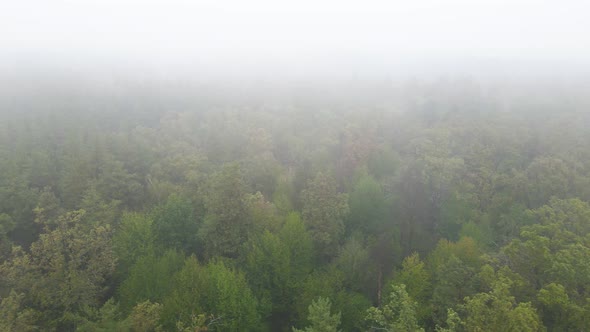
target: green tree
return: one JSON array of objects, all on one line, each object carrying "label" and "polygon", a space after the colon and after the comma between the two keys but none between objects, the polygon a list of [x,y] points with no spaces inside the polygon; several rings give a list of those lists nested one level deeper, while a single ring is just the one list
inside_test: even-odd
[{"label": "green tree", "polygon": [[435,331],[438,332],[455,332],[460,331],[462,324],[461,318],[459,316],[453,309],[448,309],[447,312],[446,328],[444,328],[439,325],[436,326]]},{"label": "green tree", "polygon": [[464,297],[475,294],[477,290],[476,279],[477,272],[476,268],[470,266],[454,255],[453,254],[447,262],[439,266],[434,276],[433,285],[433,290],[431,303],[433,311],[433,319],[435,324],[443,324],[446,320],[447,308],[455,308],[463,301]]},{"label": "green tree", "polygon": [[129,319],[121,319],[120,315],[119,306],[115,303],[113,299],[109,299],[102,307],[97,309],[93,308],[89,308],[79,317],[80,321],[77,325],[76,331],[87,332],[129,331],[130,329]]},{"label": "green tree", "polygon": [[134,265],[130,269],[128,277],[122,282],[119,288],[119,296],[122,310],[127,313],[137,304],[144,301],[149,300],[153,302],[162,302],[165,297],[169,293],[172,286],[171,282],[174,274],[182,268],[184,261],[184,256],[176,251],[172,250],[168,250],[160,257],[151,254],[138,258]]},{"label": "green tree", "polygon": [[159,323],[161,314],[163,308],[161,304],[157,303],[153,303],[148,300],[143,302],[142,302],[133,307],[133,309],[129,317],[129,322],[131,326],[131,331],[136,332],[157,332],[164,331]]},{"label": "green tree", "polygon": [[212,262],[207,265],[207,287],[205,290],[205,300],[203,304],[204,312],[211,313],[213,316],[218,318],[216,324],[210,326],[211,331],[256,331],[260,329],[260,317],[258,311],[258,302],[252,293],[243,274],[228,267],[221,261]]},{"label": "green tree", "polygon": [[432,312],[429,304],[429,300],[432,293],[432,285],[430,273],[426,268],[424,262],[421,261],[418,254],[414,253],[403,260],[402,265],[402,269],[393,277],[393,285],[405,285],[408,295],[417,302],[418,306],[416,310],[417,319],[422,323],[431,316]]},{"label": "green tree", "polygon": [[175,274],[172,281],[173,285],[163,301],[164,305],[161,316],[163,325],[166,329],[173,329],[179,323],[186,325],[191,325],[193,316],[204,312],[203,306],[207,288],[208,287],[207,272],[205,268],[199,264],[195,256],[190,256],[184,262],[183,268]]},{"label": "green tree", "polygon": [[[461,235],[461,231],[463,231],[466,225],[470,224],[476,227],[480,225],[475,224],[474,220],[479,220],[480,217],[470,194],[466,193],[461,194],[457,193],[449,194],[449,195],[441,204],[439,215],[440,220],[437,228],[440,235],[445,238],[450,240],[457,241]],[[480,232],[476,235],[481,235]]]},{"label": "green tree", "polygon": [[118,269],[121,275],[126,275],[133,264],[141,257],[146,256],[155,255],[155,236],[153,230],[153,222],[150,217],[139,213],[128,212],[123,214],[118,228],[113,237],[113,248],[118,258]]},{"label": "green tree", "polygon": [[255,194],[247,194],[245,198],[248,209],[248,215],[250,215],[252,223],[252,227],[251,234],[261,234],[268,230],[274,233],[280,229],[282,223],[282,219],[277,212],[278,212],[274,204],[266,200],[264,196],[259,191]]},{"label": "green tree", "polygon": [[289,248],[282,242],[278,236],[267,231],[256,239],[253,240],[248,251],[245,264],[247,274],[254,292],[261,301],[261,304],[265,304],[269,306],[268,311],[275,315],[284,316],[288,314],[290,310],[290,302],[294,296],[290,288],[291,271],[290,252]]},{"label": "green tree", "polygon": [[224,166],[222,170],[213,175],[209,182],[207,198],[206,202],[207,214],[203,224],[199,231],[200,237],[204,244],[206,253],[208,257],[223,256],[234,258],[238,257],[238,250],[241,246],[248,238],[251,227],[251,220],[248,210],[248,206],[245,197],[246,192],[244,183],[239,169],[236,164]]},{"label": "green tree", "polygon": [[191,253],[195,251],[197,247],[198,236],[197,234],[199,225],[193,209],[191,201],[181,196],[172,194],[165,203],[158,206],[152,211],[151,216],[154,231],[158,244],[164,248],[180,250],[186,253]]},{"label": "green tree", "polygon": [[383,225],[387,217],[387,204],[385,195],[379,183],[369,175],[364,174],[360,177],[356,183],[349,197],[350,214],[348,218],[348,226],[350,230],[359,230],[366,234],[376,234],[380,231],[382,231]]},{"label": "green tree", "polygon": [[582,305],[589,293],[585,290],[585,286],[590,282],[590,248],[584,239],[590,232],[590,227],[587,222],[590,218],[590,205],[577,199],[570,199],[566,200],[552,199],[550,204],[528,212],[535,222],[531,225],[522,228],[519,238],[513,240],[501,250],[506,257],[508,266],[515,272],[527,279],[535,289],[540,289],[545,285],[553,282],[557,282],[565,287],[571,299]]},{"label": "green tree", "polygon": [[54,229],[49,229],[35,242],[31,245],[30,253],[25,253],[16,249],[12,258],[4,264],[2,269],[6,274],[8,285],[18,292],[27,292],[27,302],[32,304],[33,308],[43,312],[47,324],[56,328],[68,329],[73,323],[69,317],[73,316],[87,307],[97,307],[107,288],[107,281],[114,271],[116,259],[112,250],[111,239],[111,229],[109,225],[93,225],[84,220],[84,210],[65,213],[57,219]]},{"label": "green tree", "polygon": [[113,199],[105,198],[97,191],[95,185],[91,185],[85,192],[80,203],[80,207],[86,211],[86,216],[89,220],[98,221],[106,224],[115,225],[117,220],[120,216],[120,209],[121,201]]},{"label": "green tree", "polygon": [[291,288],[297,288],[309,274],[312,268],[313,253],[313,244],[311,236],[305,226],[298,213],[293,212],[288,215],[284,224],[278,235],[281,241],[289,250],[290,271],[292,276],[291,281]]},{"label": "green tree", "polygon": [[35,222],[40,225],[54,225],[57,219],[64,212],[60,206],[60,201],[55,195],[50,187],[45,187],[41,193],[40,193],[37,205],[33,210],[35,217]]},{"label": "green tree", "polygon": [[0,261],[3,261],[4,258],[8,256],[11,250],[12,244],[8,237],[8,233],[14,229],[15,223],[9,215],[5,213],[0,213]]},{"label": "green tree", "polygon": [[437,229],[441,224],[441,210],[453,192],[464,169],[464,160],[459,157],[452,155],[452,142],[448,128],[438,128],[425,131],[424,136],[412,140],[409,145],[413,152],[411,159],[407,161],[399,175],[399,179],[396,184],[396,209],[397,217],[402,221],[400,230],[404,241],[403,248],[405,253],[416,251],[423,251],[431,249],[436,240]]},{"label": "green tree", "polygon": [[29,187],[26,177],[26,170],[19,170],[18,165],[12,165],[8,168],[2,168],[2,174],[3,178],[0,183],[0,214],[5,214],[3,222],[7,222],[4,226],[9,240],[14,243],[28,248],[32,242],[36,240],[39,233],[39,228],[34,222],[34,209],[39,199],[38,189]]},{"label": "green tree", "polygon": [[316,270],[306,277],[295,299],[295,305],[294,309],[297,317],[297,322],[304,322],[308,312],[308,307],[311,302],[318,297],[328,298],[332,299],[332,307],[334,310],[342,313],[342,317],[341,326],[344,331],[354,331],[363,328],[362,323],[365,317],[361,315],[370,306],[370,302],[366,297],[359,293],[347,290],[344,284],[345,277],[344,273],[331,264],[330,266]]},{"label": "green tree", "polygon": [[[171,330],[180,324],[185,327],[196,324],[193,320],[200,315],[206,315],[207,325],[209,331],[255,331],[260,329],[260,318],[258,312],[258,303],[247,283],[243,274],[227,266],[221,261],[210,262],[207,266],[201,266],[193,255],[185,260],[184,267],[173,277],[172,286],[166,293],[161,319],[165,330]],[[197,325],[202,326],[203,322]]]},{"label": "green tree", "polygon": [[35,312],[32,310],[24,307],[25,293],[17,294],[13,289],[9,295],[4,298],[0,298],[0,330],[9,332],[14,331],[21,331],[26,332],[31,331],[35,331],[39,328],[35,324],[36,318]]},{"label": "green tree", "polygon": [[347,289],[343,289],[335,294],[332,309],[336,312],[341,312],[341,327],[342,331],[356,331],[363,330],[365,326],[364,320],[367,309],[371,307],[371,301],[364,295],[360,293],[346,290]]},{"label": "green tree", "polygon": [[466,297],[464,306],[466,313],[466,317],[464,320],[465,327],[467,331],[543,331],[544,328],[536,311],[530,303],[516,303],[514,297],[509,293],[510,282],[505,279],[500,279],[495,282],[492,291],[485,293],[479,293],[471,297]]},{"label": "green tree", "polygon": [[89,157],[84,155],[80,152],[74,150],[70,150],[68,155],[64,156],[64,166],[57,188],[65,208],[70,209],[78,208],[84,193],[89,189],[91,181],[95,178],[96,175],[94,171]]},{"label": "green tree", "polygon": [[391,331],[411,331],[413,332],[424,331],[418,324],[416,316],[417,303],[408,295],[405,285],[394,285],[390,294],[388,295],[387,302],[380,307],[372,307],[367,310],[367,315],[366,320],[369,326],[369,331],[376,331],[380,330]]},{"label": "green tree", "polygon": [[302,216],[312,236],[316,250],[324,260],[336,256],[338,246],[344,231],[344,219],[348,213],[347,195],[338,193],[335,181],[330,177],[320,172],[309,182],[307,187],[302,193],[302,204],[303,202]]},{"label": "green tree", "polygon": [[96,181],[96,189],[102,197],[108,197],[109,199],[121,201],[123,205],[129,208],[137,208],[145,198],[144,189],[137,174],[131,173],[126,169],[124,163],[118,160],[108,158],[99,167],[99,175]]},{"label": "green tree", "polygon": [[298,321],[304,321],[308,313],[308,307],[311,302],[318,297],[331,298],[336,298],[336,296],[343,288],[343,282],[344,278],[343,273],[333,266],[329,266],[320,269],[316,269],[305,277],[301,288],[295,300],[295,310]]},{"label": "green tree", "polygon": [[341,314],[339,313],[331,315],[331,303],[329,299],[320,297],[316,300],[312,301],[308,308],[308,319],[311,325],[302,330],[293,328],[293,332],[337,332],[340,322]]},{"label": "green tree", "polygon": [[389,147],[384,146],[374,151],[369,155],[369,159],[367,161],[367,166],[369,173],[379,180],[383,180],[389,177],[394,176],[397,171],[399,167],[400,159],[398,154]]},{"label": "green tree", "polygon": [[272,195],[272,200],[278,211],[285,215],[293,211],[294,209],[294,205],[293,203],[295,195],[293,185],[286,179],[279,179],[275,189]]},{"label": "green tree", "polygon": [[556,196],[560,198],[567,198],[570,194],[570,189],[573,185],[573,175],[567,164],[560,159],[551,157],[538,157],[526,168],[528,205],[531,208],[536,208],[547,203],[552,196]]},{"label": "green tree", "polygon": [[369,254],[367,249],[363,246],[362,242],[354,237],[350,237],[342,247],[337,258],[335,260],[336,265],[344,274],[344,282],[348,289],[359,291],[365,289],[369,275],[367,272],[370,268]]},{"label": "green tree", "polygon": [[544,325],[547,327],[548,331],[567,331],[584,330],[585,326],[584,318],[589,314],[585,308],[572,302],[567,294],[565,287],[556,283],[551,283],[546,285],[538,292],[537,297],[538,305]]}]

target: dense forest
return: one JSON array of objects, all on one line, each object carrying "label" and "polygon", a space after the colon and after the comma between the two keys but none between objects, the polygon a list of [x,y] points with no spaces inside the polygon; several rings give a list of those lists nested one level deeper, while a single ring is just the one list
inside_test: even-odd
[{"label": "dense forest", "polygon": [[31,84],[25,79],[3,89],[0,107],[0,331],[438,331],[590,331],[590,99],[588,83],[545,79],[502,81],[456,78],[340,82],[331,89],[330,84],[281,86],[259,81],[231,89],[180,81],[64,80],[55,85],[50,75]]}]

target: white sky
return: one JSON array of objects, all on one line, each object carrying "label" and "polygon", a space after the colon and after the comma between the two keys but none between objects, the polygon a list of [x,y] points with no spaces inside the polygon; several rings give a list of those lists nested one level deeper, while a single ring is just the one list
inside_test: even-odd
[{"label": "white sky", "polygon": [[5,57],[25,55],[42,58],[98,57],[148,63],[174,63],[229,66],[247,63],[293,65],[307,63],[318,65],[351,61],[371,63],[383,63],[419,59],[458,58],[489,58],[589,63],[590,57],[590,1],[498,0],[441,0],[365,1],[297,0],[290,1],[270,0],[236,1],[142,0],[0,0],[0,54]]}]

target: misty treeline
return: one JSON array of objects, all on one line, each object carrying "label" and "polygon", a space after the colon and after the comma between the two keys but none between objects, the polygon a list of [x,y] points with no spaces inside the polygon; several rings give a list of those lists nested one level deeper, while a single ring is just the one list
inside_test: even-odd
[{"label": "misty treeline", "polygon": [[2,98],[0,124],[0,331],[589,331],[590,325],[590,97],[580,86],[540,81],[506,86],[473,80],[445,79],[434,81],[384,82],[356,90],[361,84],[342,85],[341,99],[332,91],[304,87],[250,97],[248,90],[234,90],[231,96],[184,85],[136,84],[131,90],[123,87],[128,83],[83,83],[60,87],[60,80],[42,87],[18,86]]}]

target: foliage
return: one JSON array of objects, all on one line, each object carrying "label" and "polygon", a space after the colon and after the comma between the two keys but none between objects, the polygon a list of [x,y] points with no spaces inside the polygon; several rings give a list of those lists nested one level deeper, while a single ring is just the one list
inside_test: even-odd
[{"label": "foliage", "polygon": [[195,250],[195,240],[197,237],[198,225],[191,202],[186,198],[173,194],[168,199],[165,203],[158,206],[153,210],[151,217],[153,224],[154,233],[159,245],[164,248],[170,249],[174,249],[190,253]]},{"label": "foliage", "polygon": [[23,301],[25,297],[25,293],[17,294],[13,289],[8,296],[0,299],[0,331],[33,331],[37,330],[35,323],[36,318],[34,312],[30,309],[25,309],[23,305]]},{"label": "foliage", "polygon": [[205,251],[209,257],[220,256],[237,257],[239,246],[248,239],[248,233],[251,222],[245,197],[245,185],[238,165],[233,164],[225,166],[210,179],[207,196],[206,205],[208,213],[205,218],[203,226],[199,229],[199,235],[205,246]]},{"label": "foliage", "polygon": [[120,224],[113,238],[113,249],[117,255],[119,268],[125,276],[132,265],[141,257],[146,256],[155,255],[155,238],[152,227],[153,223],[151,219],[143,214],[135,213],[124,213],[121,219]]},{"label": "foliage", "polygon": [[46,229],[46,233],[41,234],[39,239],[31,245],[30,253],[26,253],[17,248],[13,252],[13,256],[6,262],[3,268],[6,272],[7,282],[15,290],[27,293],[27,303],[31,303],[33,307],[43,312],[51,323],[64,328],[72,323],[69,317],[82,310],[86,307],[97,307],[105,291],[106,281],[113,274],[116,262],[111,243],[111,229],[109,225],[93,225],[84,219],[85,210],[79,210],[62,215],[57,219],[54,229]]},{"label": "foliage", "polygon": [[161,302],[169,292],[171,287],[170,281],[175,273],[182,268],[184,260],[184,256],[176,251],[168,250],[162,256],[148,255],[140,257],[131,268],[127,277],[121,284],[119,291],[119,296],[122,308],[126,313],[137,304],[144,301],[149,300],[153,302]]},{"label": "foliage", "polygon": [[525,303],[515,303],[514,297],[510,295],[509,290],[510,284],[505,280],[499,279],[495,284],[490,292],[486,293],[479,293],[471,297],[466,297],[464,307],[467,313],[467,317],[464,322],[466,330],[471,331],[543,331],[543,326],[536,311],[529,302]]},{"label": "foliage", "polygon": [[383,330],[388,331],[424,331],[418,325],[416,315],[417,304],[407,293],[405,285],[394,285],[391,292],[386,300],[387,302],[380,307],[372,307],[367,310],[367,315],[366,319],[369,325],[371,331]]},{"label": "foliage", "polygon": [[351,92],[332,98],[330,90],[278,88],[266,98],[247,98],[240,93],[211,96],[206,85],[194,90],[189,84],[122,84],[113,90],[78,81],[63,91],[33,89],[36,80],[12,84],[24,93],[0,100],[0,266],[0,331],[290,331],[294,325],[308,331],[418,330],[437,331],[587,331],[590,325],[590,115],[583,111],[590,103],[589,93],[572,85],[552,91],[549,84],[482,83],[478,80],[448,79],[376,84],[370,98],[357,98],[355,82],[349,86]]},{"label": "foliage", "polygon": [[311,182],[309,182],[307,187],[302,193],[302,217],[306,224],[311,234],[315,244],[316,252],[321,253],[322,258],[326,259],[332,257],[336,254],[338,245],[344,232],[344,219],[348,212],[347,195],[338,193],[334,179],[320,171]]},{"label": "foliage", "polygon": [[332,315],[331,312],[331,303],[329,299],[320,297],[313,301],[308,308],[309,314],[308,319],[312,325],[301,330],[293,328],[293,332],[337,332],[341,317],[340,313]]},{"label": "foliage", "polygon": [[151,303],[148,299],[147,301],[139,303],[134,307],[129,317],[132,331],[136,331],[155,332],[163,331],[161,326],[159,322],[162,309],[162,305],[158,303]]},{"label": "foliage", "polygon": [[348,228],[351,230],[359,230],[366,234],[376,234],[383,228],[382,224],[385,222],[387,213],[387,201],[382,189],[378,182],[369,175],[362,175],[355,185],[349,197],[350,214],[348,218]]},{"label": "foliage", "polygon": [[423,322],[431,316],[431,310],[428,302],[432,289],[432,285],[430,273],[426,268],[425,263],[421,261],[418,254],[414,253],[403,260],[402,265],[402,269],[394,276],[393,283],[395,285],[405,285],[408,295],[417,302],[418,306],[416,310],[417,319],[421,322]]}]

